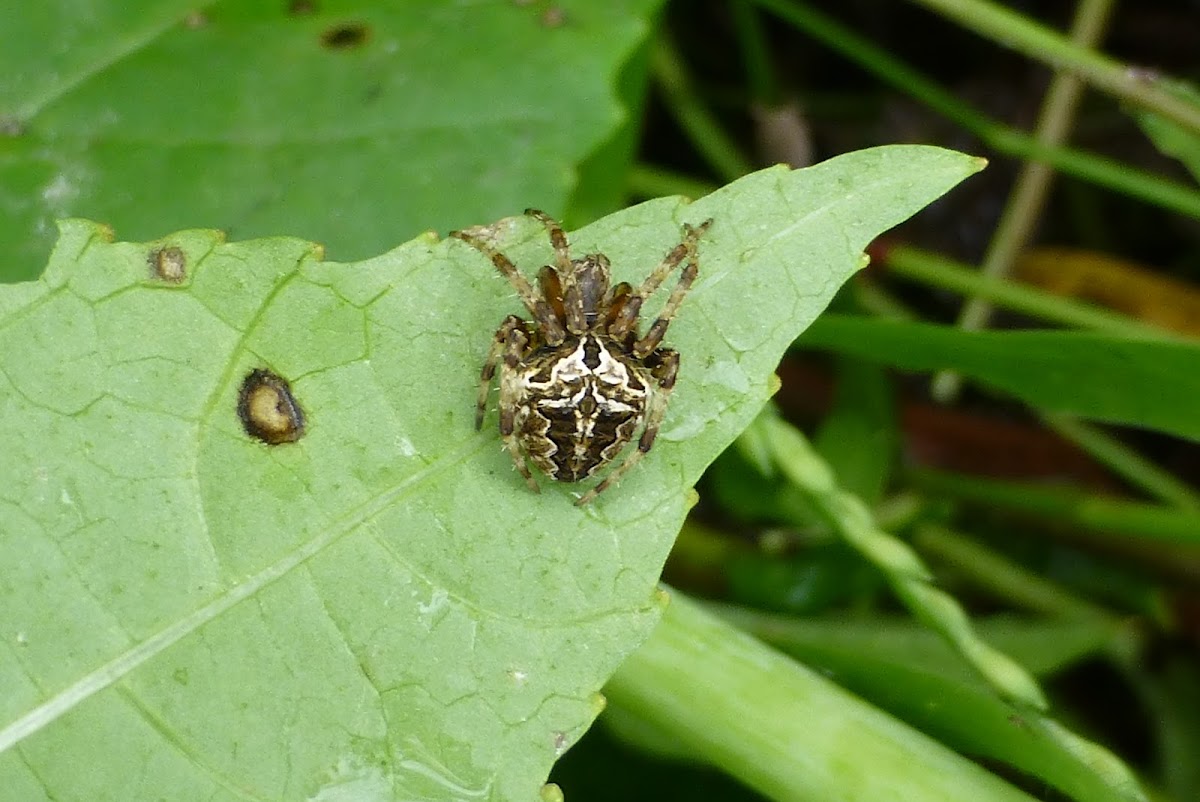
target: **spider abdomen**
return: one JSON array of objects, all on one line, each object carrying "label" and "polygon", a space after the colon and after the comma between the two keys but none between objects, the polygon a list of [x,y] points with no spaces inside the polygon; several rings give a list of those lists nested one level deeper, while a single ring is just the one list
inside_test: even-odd
[{"label": "spider abdomen", "polygon": [[649,387],[638,366],[614,354],[606,337],[586,334],[579,337],[570,337],[558,346],[544,348],[534,354],[516,374],[513,388],[518,414],[516,429],[521,447],[538,468],[557,481],[574,482],[585,479],[614,459],[637,432],[644,419]]}]

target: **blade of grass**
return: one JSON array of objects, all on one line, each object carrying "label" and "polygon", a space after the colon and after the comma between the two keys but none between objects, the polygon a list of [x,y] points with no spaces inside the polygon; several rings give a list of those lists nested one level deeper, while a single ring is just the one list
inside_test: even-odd
[{"label": "blade of grass", "polygon": [[709,110],[697,94],[688,75],[682,57],[666,35],[661,34],[655,45],[652,56],[652,69],[667,106],[689,140],[719,178],[724,182],[730,182],[753,171],[754,167],[724,130],[715,116]]},{"label": "blade of grass", "polygon": [[[1010,193],[979,270],[982,275],[1001,278],[1008,275],[1017,256],[1024,248],[1039,222],[1054,175],[1053,169],[1047,164],[1031,160],[1023,165]],[[1074,74],[1060,69],[1056,73],[1046,93],[1033,136],[1040,143],[1050,146],[1062,145],[1067,142],[1083,87],[1082,81]],[[1112,0],[1082,0],[1077,7],[1070,33],[1072,41],[1084,46],[1094,46],[1101,38],[1112,9]],[[992,305],[984,298],[970,296],[961,310],[957,325],[966,330],[976,330],[986,327],[992,311]],[[945,371],[935,375],[931,384],[931,394],[938,402],[947,403],[956,398],[961,387],[961,374]]]},{"label": "blade of grass", "polygon": [[883,573],[892,589],[914,616],[945,638],[1002,698],[1035,710],[1045,710],[1047,703],[1036,681],[1019,665],[983,641],[975,634],[965,613],[956,600],[931,584],[929,571],[907,544],[878,528],[871,513],[859,499],[838,486],[829,468],[797,429],[768,411],[761,415],[751,427],[764,431],[776,466],[786,479],[796,486],[835,532]]},{"label": "blade of grass", "polygon": [[779,97],[773,80],[762,23],[754,6],[752,0],[734,0],[730,7],[731,14],[742,58],[747,81],[752,99],[757,103],[768,104],[775,103]]},{"label": "blade of grass", "polygon": [[1067,148],[1045,146],[1020,130],[995,121],[966,104],[922,74],[831,18],[803,3],[792,0],[755,0],[758,5],[823,42],[897,90],[909,95],[978,136],[989,146],[1002,153],[1019,158],[1043,161],[1063,172],[1173,211],[1200,218],[1200,193],[1192,188],[1131,167],[1113,160]]},{"label": "blade of grass", "polygon": [[1105,609],[1071,593],[1056,583],[1043,578],[970,538],[939,525],[927,524],[917,526],[912,544],[921,552],[951,566],[956,573],[965,575],[974,586],[982,588],[1009,603],[1037,612],[1063,618],[1100,618],[1116,625],[1116,617]]},{"label": "blade of grass", "polygon": [[[973,291],[974,297],[987,297],[1001,306],[1058,323],[1135,336],[1160,334],[1170,339],[1172,333],[1148,327],[1135,320],[1087,304],[1063,299],[1026,286],[989,278],[941,256],[912,248],[900,247],[889,250],[885,260],[894,273],[956,291]],[[1147,494],[1183,509],[1200,509],[1200,493],[1103,430],[1069,415],[1042,413],[1044,423]],[[878,291],[870,296],[873,300],[872,310],[879,316],[903,320],[915,319],[908,310],[891,302],[890,296]],[[860,282],[855,286],[860,298],[866,297],[871,285]]]},{"label": "blade of grass", "polygon": [[1048,426],[1086,451],[1099,461],[1130,482],[1161,501],[1187,511],[1200,512],[1200,493],[1103,430],[1066,415],[1043,414],[1042,419]]},{"label": "blade of grass", "polygon": [[957,499],[1073,525],[1092,531],[1117,536],[1193,546],[1200,545],[1200,513],[1174,509],[1158,505],[1127,501],[1093,495],[1077,490],[971,476],[927,469],[907,470],[904,475],[917,488]]},{"label": "blade of grass", "polygon": [[1145,800],[1129,768],[1103,746],[1087,741],[1043,714],[1047,706],[1037,682],[1023,667],[979,637],[958,601],[932,584],[927,569],[908,545],[877,527],[869,510],[859,499],[839,489],[827,465],[822,462],[802,434],[791,425],[766,412],[750,428],[763,428],[776,465],[788,480],[807,495],[809,502],[838,534],[883,573],[895,593],[914,616],[945,638],[1003,700],[1029,711],[1029,724],[1089,767],[1115,793],[1129,800]]},{"label": "blade of grass", "polygon": [[1094,305],[1064,298],[1027,286],[984,275],[964,264],[932,252],[909,246],[898,246],[884,251],[883,260],[891,273],[904,278],[948,290],[987,299],[998,306],[1052,323],[1134,338],[1171,340],[1178,339],[1177,335]]},{"label": "blade of grass", "polygon": [[1200,135],[1200,107],[1163,89],[1156,78],[1149,72],[1118,61],[1072,41],[1019,13],[1001,5],[983,0],[911,0],[952,20],[999,44],[1054,67],[1068,70],[1078,75],[1095,87],[1139,107],[1152,111]]}]

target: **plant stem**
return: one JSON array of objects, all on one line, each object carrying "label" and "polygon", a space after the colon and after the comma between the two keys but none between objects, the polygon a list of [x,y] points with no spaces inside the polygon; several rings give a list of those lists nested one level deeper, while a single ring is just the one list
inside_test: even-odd
[{"label": "plant stem", "polygon": [[901,277],[950,290],[987,299],[1002,307],[1057,324],[1088,329],[1138,339],[1179,340],[1175,334],[1087,303],[1066,299],[1023,285],[983,275],[963,264],[937,254],[908,246],[898,246],[885,251],[883,260],[891,273]]},{"label": "plant stem", "polygon": [[723,182],[730,182],[752,171],[753,167],[697,95],[688,76],[682,58],[665,34],[661,34],[654,47],[652,58],[652,68],[665,102],[691,143]]},{"label": "plant stem", "polygon": [[954,598],[932,585],[928,570],[907,544],[877,527],[870,511],[858,498],[838,487],[831,470],[797,429],[770,413],[765,413],[751,426],[763,431],[777,467],[792,484],[804,493],[809,503],[838,535],[883,573],[892,589],[914,616],[945,638],[1002,698],[1018,705],[1040,711],[1046,709],[1047,703],[1035,679],[1019,665],[978,637],[964,611]]},{"label": "plant stem", "polygon": [[1073,72],[1092,85],[1115,96],[1173,121],[1195,134],[1200,134],[1200,107],[1168,92],[1160,84],[1160,79],[1148,71],[1135,68],[1078,44],[1008,8],[985,0],[912,0],[1000,44],[1056,68]]},{"label": "plant stem", "polygon": [[915,70],[836,21],[802,3],[791,0],[754,0],[761,6],[825,43],[886,83],[908,94],[981,138],[985,144],[999,152],[1015,157],[1046,162],[1060,171],[1176,212],[1200,218],[1200,191],[1109,159],[1061,147],[1053,147],[1042,144],[1018,129],[999,123],[980,113]]},{"label": "plant stem", "polygon": [[[1024,249],[1040,218],[1053,177],[1053,169],[1045,163],[1033,161],[1024,164],[1009,196],[979,271],[982,275],[999,278],[1006,277],[1020,252]],[[1047,92],[1033,136],[1040,144],[1057,147],[1067,141],[1083,86],[1078,77],[1070,72],[1058,71]],[[1070,34],[1073,41],[1086,46],[1094,45],[1100,39],[1110,14],[1113,0],[1082,0],[1077,9]],[[974,296],[969,298],[959,314],[958,327],[970,331],[986,327],[993,307],[986,299]],[[956,397],[961,386],[961,374],[943,370],[934,376],[931,386],[932,397],[942,403],[948,403]]]},{"label": "plant stem", "polygon": [[605,694],[624,711],[653,722],[657,730],[669,734],[680,748],[717,766],[770,798],[819,802],[837,799],[903,799],[909,802],[1033,802],[1029,796],[938,743],[863,702],[822,677],[675,593],[662,621],[649,640],[622,665],[606,686]]}]

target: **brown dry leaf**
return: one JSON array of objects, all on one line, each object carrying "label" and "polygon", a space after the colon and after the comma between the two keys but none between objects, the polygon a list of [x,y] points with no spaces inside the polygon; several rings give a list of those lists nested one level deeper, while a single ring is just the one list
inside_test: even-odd
[{"label": "brown dry leaf", "polygon": [[1048,247],[1027,250],[1018,261],[1014,273],[1017,279],[1057,295],[1095,303],[1124,313],[1150,324],[1184,334],[1200,337],[1200,289],[1181,281],[1161,275],[1146,267],[1102,253],[1080,249]]}]

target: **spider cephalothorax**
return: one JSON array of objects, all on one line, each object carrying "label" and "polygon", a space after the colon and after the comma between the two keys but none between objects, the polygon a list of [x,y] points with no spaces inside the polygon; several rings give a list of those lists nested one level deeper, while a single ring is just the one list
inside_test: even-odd
[{"label": "spider cephalothorax", "polygon": [[[637,289],[624,282],[610,286],[609,261],[602,253],[572,259],[562,227],[543,212],[531,209],[525,212],[546,226],[554,252],[554,264],[541,267],[536,290],[510,260],[481,238],[465,231],[451,234],[482,251],[513,286],[533,319],[532,323],[510,314],[498,329],[482,369],[476,414],[476,429],[482,425],[491,382],[499,363],[499,429],[516,467],[533,491],[540,490],[526,464],[526,457],[551,478],[572,483],[586,478],[613,460],[641,429],[636,450],[576,502],[581,506],[618,481],[651,448],[660,427],[679,367],[678,353],[660,346],[669,324],[697,275],[697,242],[712,220],[695,227],[684,224],[682,239]],[[638,334],[639,314],[644,303],[681,263],[683,272],[655,321],[643,337]]]}]

